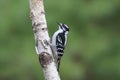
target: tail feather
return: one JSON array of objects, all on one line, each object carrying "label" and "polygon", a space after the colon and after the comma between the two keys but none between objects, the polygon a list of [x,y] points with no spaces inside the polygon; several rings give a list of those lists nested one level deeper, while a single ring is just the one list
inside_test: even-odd
[{"label": "tail feather", "polygon": [[60,63],[61,57],[60,56],[57,60],[57,69],[59,73]]}]

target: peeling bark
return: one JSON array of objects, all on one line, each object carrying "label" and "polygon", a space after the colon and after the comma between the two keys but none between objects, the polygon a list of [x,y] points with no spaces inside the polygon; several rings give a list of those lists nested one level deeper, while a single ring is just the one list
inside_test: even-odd
[{"label": "peeling bark", "polygon": [[30,0],[30,17],[32,21],[32,27],[35,39],[35,42],[36,46],[35,44],[36,51],[39,57],[39,60],[43,70],[45,78],[45,80],[60,80],[59,74],[58,74],[56,66],[54,60],[53,56],[52,51],[49,44],[50,44],[50,39],[48,33],[47,25],[46,21],[44,8],[43,1],[44,0]]}]

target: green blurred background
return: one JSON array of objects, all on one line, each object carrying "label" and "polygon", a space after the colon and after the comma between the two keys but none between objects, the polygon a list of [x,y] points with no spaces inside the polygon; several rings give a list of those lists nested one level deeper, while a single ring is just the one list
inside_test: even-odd
[{"label": "green blurred background", "polygon": [[[61,79],[64,80],[120,80],[120,0],[44,0],[46,15],[47,22],[50,36],[50,38],[57,29],[58,28],[56,22],[60,22],[65,23],[70,26],[70,31],[68,37],[68,41],[64,56],[63,57],[61,62],[60,71]],[[29,17],[29,11],[30,13],[29,4],[29,0],[0,0],[0,80],[44,80],[44,76],[35,51],[34,45],[35,45],[33,32],[32,31],[31,21]]]}]

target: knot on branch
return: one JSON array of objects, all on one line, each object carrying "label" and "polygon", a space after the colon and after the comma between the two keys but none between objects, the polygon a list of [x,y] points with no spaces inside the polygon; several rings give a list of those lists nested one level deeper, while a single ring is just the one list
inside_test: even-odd
[{"label": "knot on branch", "polygon": [[52,54],[51,56],[50,54],[46,52],[41,52],[43,53],[39,54],[39,61],[42,67],[44,68],[48,67],[46,66],[51,63],[52,62],[53,62]]}]

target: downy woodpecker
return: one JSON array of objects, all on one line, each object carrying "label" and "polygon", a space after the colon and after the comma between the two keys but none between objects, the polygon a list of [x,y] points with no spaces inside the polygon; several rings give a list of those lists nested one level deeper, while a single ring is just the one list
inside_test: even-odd
[{"label": "downy woodpecker", "polygon": [[61,23],[58,23],[59,28],[54,34],[52,38],[52,44],[53,52],[55,56],[57,66],[58,72],[59,70],[60,62],[61,58],[63,55],[66,44],[67,40],[67,35],[69,31],[69,27],[65,24]]}]

